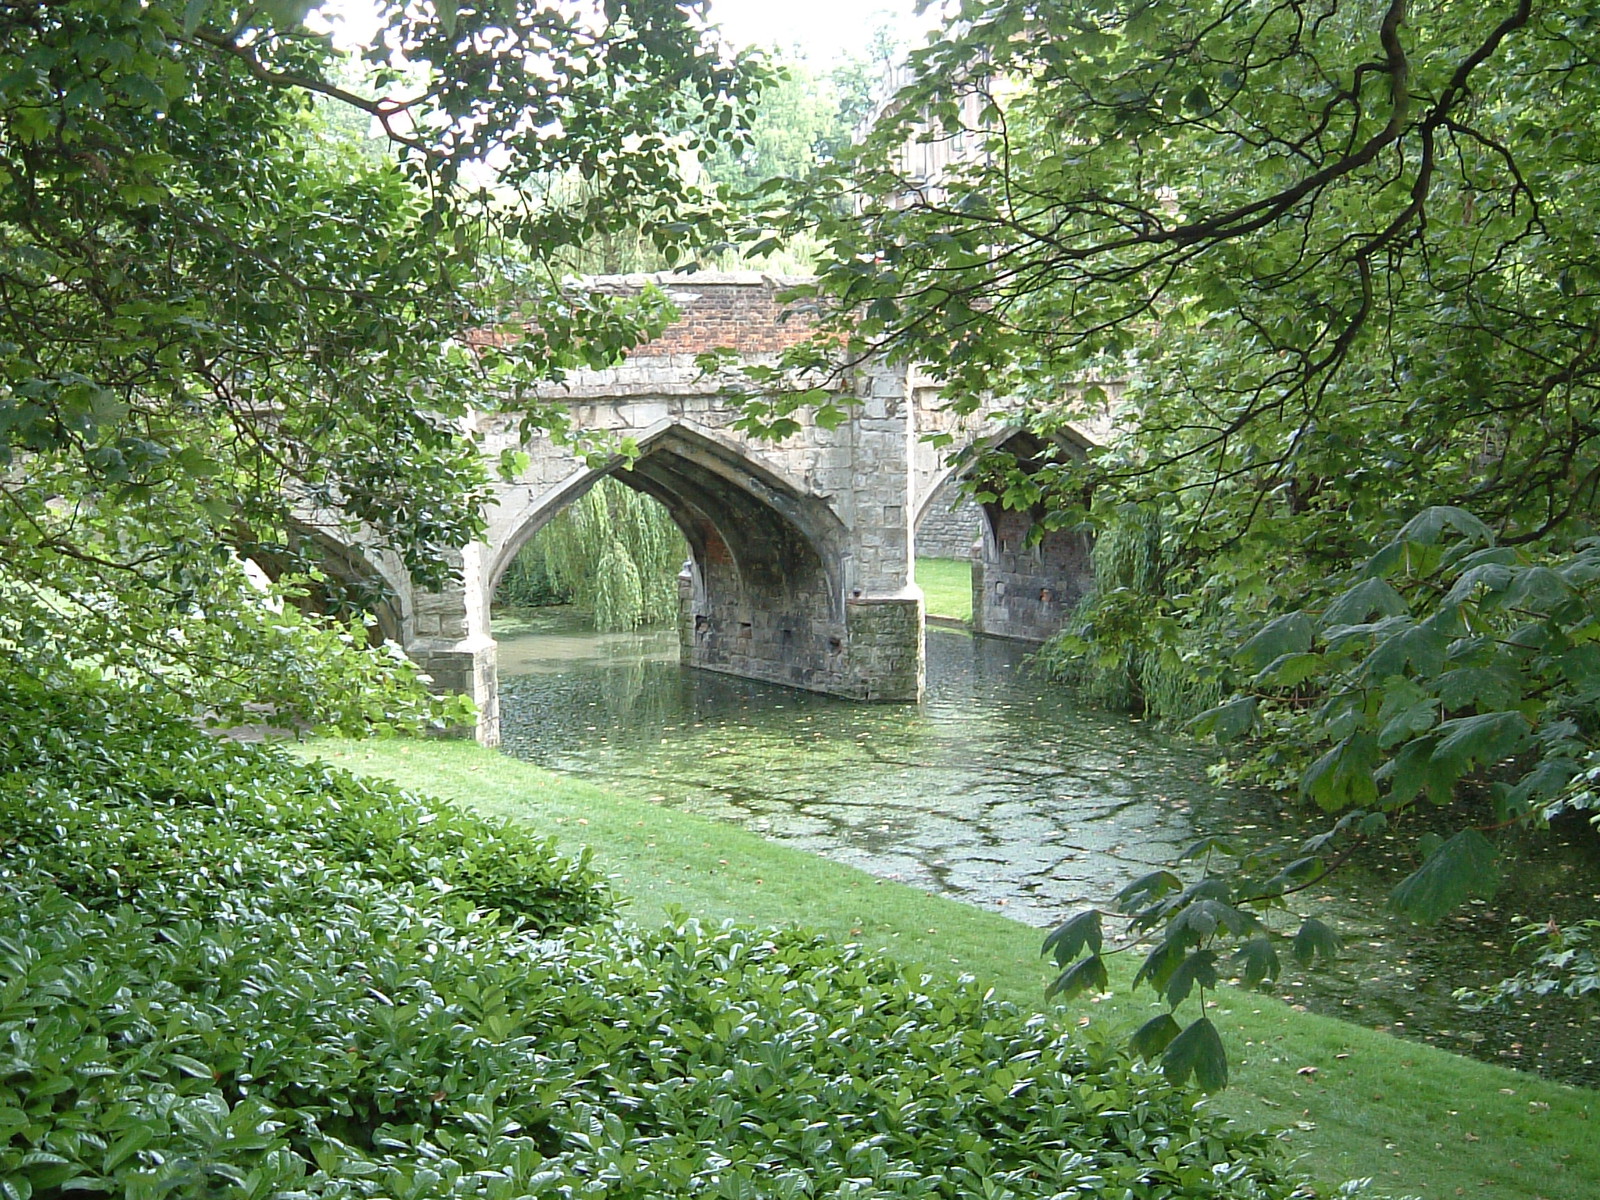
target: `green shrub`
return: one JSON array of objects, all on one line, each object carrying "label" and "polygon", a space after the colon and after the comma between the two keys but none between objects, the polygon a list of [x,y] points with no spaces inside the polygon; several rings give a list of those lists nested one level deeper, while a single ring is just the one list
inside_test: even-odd
[{"label": "green shrub", "polygon": [[1170,548],[1166,546],[1162,519],[1159,511],[1126,504],[1106,514],[1091,552],[1095,587],[1073,609],[1062,631],[1047,641],[1033,658],[1034,666],[1048,679],[1068,685],[1087,703],[1181,723],[1218,702],[1223,692],[1213,664],[1220,656],[1200,633],[1207,600],[1183,571],[1175,580]]},{"label": "green shrub", "polygon": [[507,567],[498,584],[493,598],[494,604],[522,608],[529,608],[570,604],[573,600],[573,592],[552,579],[545,565],[542,552],[535,546],[525,548],[525,552],[517,554]]},{"label": "green shrub", "polygon": [[1240,1135],[1114,1052],[1079,1045],[987,999],[976,989],[909,979],[892,963],[796,933],[704,932],[690,922],[648,937],[595,928],[556,942],[457,910],[428,911],[369,883],[314,870],[225,900],[209,920],[157,919],[129,908],[94,913],[52,889],[0,889],[0,1177],[21,1200],[67,1188],[127,1196],[689,1196],[1288,1196],[1264,1137]]},{"label": "green shrub", "polygon": [[606,907],[591,870],[516,832],[319,767],[215,740],[187,726],[119,712],[103,695],[40,692],[27,722],[16,691],[1,691],[0,775],[0,1197],[59,1200],[69,1194],[145,1200],[268,1200],[577,1197],[982,1197],[1287,1198],[1293,1191],[1264,1135],[1241,1133],[1111,1047],[1081,1043],[964,985],[917,978],[890,961],[799,932],[705,931],[689,920],[648,935],[592,919]]},{"label": "green shrub", "polygon": [[0,879],[47,880],[92,908],[131,902],[202,916],[230,890],[246,890],[332,863],[387,886],[416,883],[551,930],[594,920],[611,909],[608,891],[584,854],[572,861],[516,826],[467,814],[441,801],[403,795],[399,790],[319,764],[304,765],[269,747],[244,746],[208,735],[185,723],[148,716],[129,720],[97,692],[20,694],[0,687],[0,817]]}]

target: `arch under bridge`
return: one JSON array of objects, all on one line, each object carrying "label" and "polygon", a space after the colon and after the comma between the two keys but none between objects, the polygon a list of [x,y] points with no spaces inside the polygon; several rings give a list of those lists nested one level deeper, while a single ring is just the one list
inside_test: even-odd
[{"label": "arch under bridge", "polygon": [[[695,355],[718,347],[735,350],[742,363],[767,362],[809,332],[801,319],[781,320],[780,282],[752,274],[659,277],[682,315],[665,333],[614,368],[574,372],[561,388],[576,427],[633,438],[638,456],[594,467],[542,436],[523,444],[511,419],[484,413],[471,421],[486,456],[497,462],[505,449],[525,452],[528,465],[515,479],[497,482],[484,539],[459,552],[459,582],[439,592],[416,587],[392,553],[345,545],[333,556],[340,578],[381,587],[380,629],[432,675],[436,686],[470,694],[479,705],[479,740],[498,741],[496,658],[489,622],[491,599],[503,570],[542,526],[607,474],[661,501],[686,537],[692,555],[680,580],[680,641],[685,664],[861,700],[916,701],[923,686],[923,601],[913,574],[919,527],[942,523],[946,545],[956,481],[928,434],[948,433],[961,445],[1008,435],[992,418],[958,418],[941,407],[936,387],[913,371],[873,362],[853,373],[847,420],[833,429],[809,422],[781,442],[754,439],[733,428],[739,411],[726,397],[729,378],[703,375]],[[1052,634],[1090,583],[1087,538],[1056,531],[1030,544],[1031,515],[972,505],[975,631],[1036,641]],[[615,289],[638,288],[643,280],[633,277],[596,282]]]}]

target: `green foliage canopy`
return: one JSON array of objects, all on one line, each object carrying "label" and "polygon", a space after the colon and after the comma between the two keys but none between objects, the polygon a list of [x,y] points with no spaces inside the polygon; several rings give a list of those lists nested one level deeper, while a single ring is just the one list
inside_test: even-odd
[{"label": "green foliage canopy", "polygon": [[[226,710],[253,697],[300,715],[356,668],[341,646],[365,643],[361,630],[324,636],[255,603],[237,560],[258,550],[283,557],[305,523],[343,541],[358,527],[426,582],[448,574],[449,552],[477,534],[486,476],[459,420],[467,406],[504,407],[561,432],[564,414],[533,399],[535,386],[576,365],[610,362],[666,316],[659,296],[622,304],[573,289],[551,267],[562,249],[611,228],[649,227],[663,246],[687,244],[710,228],[711,208],[681,180],[680,155],[706,153],[713,132],[737,127],[754,77],[707,38],[698,6],[648,0],[550,8],[520,0],[380,6],[381,27],[360,71],[302,22],[307,5],[286,0],[244,6],[193,0],[78,0],[8,4],[0,14],[0,641],[38,672],[52,663],[86,664]],[[312,101],[355,113],[383,130],[393,153],[378,159],[332,137]],[[570,171],[590,183],[575,203],[551,204],[539,183]],[[292,658],[328,667],[314,683],[284,666]]]},{"label": "green foliage canopy", "polygon": [[783,66],[781,76],[764,91],[746,144],[737,149],[722,148],[706,162],[705,171],[711,181],[745,191],[777,178],[797,178],[809,173],[823,156],[849,141],[848,115],[853,97],[840,94],[830,80],[819,78],[802,64],[793,63]]},{"label": "green foliage canopy", "polygon": [[[1175,1002],[1215,977],[1214,944],[1241,943],[1240,975],[1266,979],[1277,969],[1251,907],[1283,905],[1370,832],[1416,807],[1491,788],[1490,810],[1461,810],[1456,835],[1419,845],[1419,870],[1394,896],[1402,911],[1431,919],[1484,880],[1493,845],[1476,827],[1542,819],[1593,794],[1600,726],[1592,643],[1600,618],[1592,561],[1600,480],[1600,253],[1594,239],[1600,136],[1591,117],[1600,88],[1600,14],[1587,4],[1235,0],[1129,5],[970,0],[944,36],[912,54],[908,82],[853,163],[800,199],[799,220],[821,222],[830,248],[813,292],[837,317],[833,334],[791,357],[796,368],[878,353],[926,364],[965,411],[995,392],[1024,398],[1036,437],[1110,405],[1121,432],[1087,459],[1031,467],[997,454],[978,466],[984,492],[1033,507],[1046,524],[1159,526],[1160,593],[1108,587],[1081,642],[1113,663],[1136,654],[1193,675],[1175,694],[1234,693],[1202,722],[1220,735],[1263,737],[1253,769],[1344,815],[1337,829],[1275,864],[1216,865],[1197,885],[1134,889],[1120,904],[1139,930],[1163,932],[1142,976]],[[1209,1040],[1162,1025],[1145,1040],[1178,1074],[1196,1067]],[[955,161],[933,178],[910,178],[905,145],[915,140],[947,143]],[[1068,955],[1061,987],[1097,987],[1101,972]],[[750,424],[779,424],[802,394],[754,408]],[[1295,947],[1313,958],[1332,943],[1304,923]],[[833,217],[846,195],[862,219]]]}]

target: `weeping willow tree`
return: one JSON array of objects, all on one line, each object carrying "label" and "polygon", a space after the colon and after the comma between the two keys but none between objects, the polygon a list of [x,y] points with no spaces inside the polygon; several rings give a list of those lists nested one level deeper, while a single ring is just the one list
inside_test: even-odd
[{"label": "weeping willow tree", "polygon": [[1091,554],[1096,588],[1077,605],[1063,632],[1046,643],[1034,660],[1049,677],[1072,686],[1091,704],[1183,721],[1218,702],[1222,691],[1215,671],[1206,666],[1212,660],[1193,628],[1193,590],[1174,568],[1165,538],[1166,526],[1158,509],[1132,504],[1119,507],[1099,530]]},{"label": "weeping willow tree", "polygon": [[530,605],[570,602],[591,614],[597,631],[622,631],[670,621],[677,612],[677,576],[689,551],[681,534],[661,504],[607,477],[542,529],[518,555],[504,575],[496,599],[505,604]]}]

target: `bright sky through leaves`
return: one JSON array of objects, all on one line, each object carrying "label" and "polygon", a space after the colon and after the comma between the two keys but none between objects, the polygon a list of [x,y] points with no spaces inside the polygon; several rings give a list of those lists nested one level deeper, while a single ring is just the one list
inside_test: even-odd
[{"label": "bright sky through leaves", "polygon": [[[734,46],[759,45],[789,52],[797,49],[816,65],[825,66],[840,58],[865,57],[876,30],[886,27],[897,40],[907,44],[920,44],[926,31],[938,24],[941,0],[932,0],[924,14],[916,15],[917,0],[711,0],[710,16]],[[327,0],[322,9],[341,30],[341,41],[356,46],[370,38],[377,22],[370,0]]]},{"label": "bright sky through leaves", "polygon": [[915,15],[915,0],[735,0],[711,0],[710,15],[733,44],[774,46],[786,52],[797,46],[812,62],[823,66],[838,58],[866,56],[875,30],[885,26],[901,41],[916,45],[923,40],[924,32],[937,24],[940,6],[936,1],[923,16]]}]

